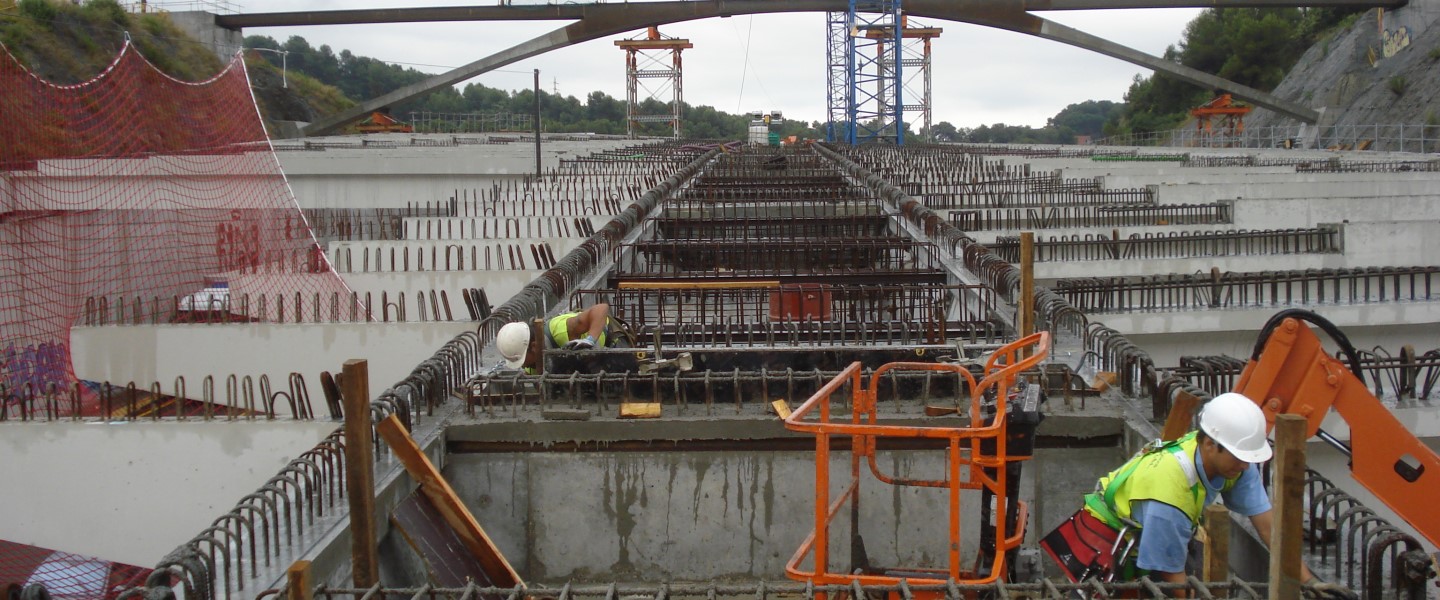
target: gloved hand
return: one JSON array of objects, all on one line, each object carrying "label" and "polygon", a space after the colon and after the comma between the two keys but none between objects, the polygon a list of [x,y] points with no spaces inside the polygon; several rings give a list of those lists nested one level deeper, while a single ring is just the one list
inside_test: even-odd
[{"label": "gloved hand", "polygon": [[1360,597],[1358,593],[1342,585],[1336,583],[1322,582],[1319,582],[1305,586],[1303,595],[1308,598],[1315,598],[1325,600],[1359,600]]},{"label": "gloved hand", "polygon": [[596,345],[596,340],[588,336],[586,337],[568,341],[563,347],[564,350],[571,351],[593,349]]}]

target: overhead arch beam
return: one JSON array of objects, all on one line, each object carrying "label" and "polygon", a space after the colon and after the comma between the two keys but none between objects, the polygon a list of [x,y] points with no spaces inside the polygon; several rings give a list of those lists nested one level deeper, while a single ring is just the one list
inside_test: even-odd
[{"label": "overhead arch beam", "polygon": [[1269,93],[1118,44],[1088,33],[1027,13],[980,13],[962,14],[947,7],[943,0],[906,0],[907,11],[920,16],[918,4],[931,8],[924,16],[968,23],[1017,32],[1070,45],[1142,66],[1182,81],[1208,89],[1225,91],[1236,97],[1288,117],[1307,123],[1316,123],[1320,115],[1316,110]]},{"label": "overhead arch beam", "polygon": [[[315,122],[303,129],[305,135],[312,136],[329,134],[380,109],[410,100],[445,86],[449,86],[521,60],[561,48],[651,26],[738,14],[825,11],[844,4],[843,0],[736,0],[728,2],[663,2],[620,5],[596,5],[585,7],[593,9],[618,6],[646,7],[642,10],[609,11],[590,15],[578,21],[479,60],[361,103],[356,106]],[[732,10],[736,4],[744,4],[745,13]]]},{"label": "overhead arch beam", "polygon": [[[724,16],[770,12],[843,11],[849,8],[845,0],[782,2],[775,0],[676,0],[678,1],[610,4],[582,3],[527,5],[428,7],[259,13],[218,15],[214,19],[218,26],[230,29],[291,26],[463,21],[572,20],[594,18],[612,19],[624,13],[656,11],[669,11],[673,5],[687,5]],[[1396,8],[1406,5],[1408,0],[954,0],[949,3],[962,12],[977,11],[1017,12],[1063,10],[1232,7],[1239,8],[1313,7],[1339,8]]]},{"label": "overhead arch beam", "polygon": [[[581,20],[497,53],[361,103],[356,106],[308,125],[303,131],[308,136],[328,134],[375,111],[404,102],[504,66],[557,49],[642,28],[693,20],[747,14],[836,11],[847,9],[845,0],[713,0],[699,1],[521,7],[506,7],[500,10],[511,11],[526,8],[578,11]],[[1130,62],[1206,88],[1223,89],[1244,100],[1310,124],[1319,120],[1317,111],[1277,97],[1023,12],[1026,0],[906,0],[906,12],[914,16],[949,20],[1003,29],[1060,42]],[[326,21],[318,17],[297,24],[365,23],[432,20],[478,20],[474,11],[493,10],[500,7],[463,7],[447,9],[389,9],[369,11],[322,11],[338,13],[390,13],[391,20],[362,20],[354,14]],[[1079,6],[1083,3],[1115,5],[1111,0],[1031,0],[1034,4]],[[1247,6],[1266,1],[1275,6],[1316,5],[1318,0],[1283,3],[1279,0],[1243,0],[1233,6]],[[1196,0],[1144,0],[1144,7],[1197,5]],[[421,18],[407,11],[454,11],[452,19]],[[239,17],[262,17],[267,15],[233,15],[217,18],[217,23],[240,23]],[[1222,0],[1200,0],[1205,6],[1232,5]],[[460,19],[460,14],[472,14],[469,19]]]}]

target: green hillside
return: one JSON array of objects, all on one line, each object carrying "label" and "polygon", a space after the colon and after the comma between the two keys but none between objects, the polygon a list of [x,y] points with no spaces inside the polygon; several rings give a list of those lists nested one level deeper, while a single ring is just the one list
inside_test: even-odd
[{"label": "green hillside", "polygon": [[17,2],[0,2],[0,42],[25,66],[46,80],[61,84],[73,84],[91,79],[112,62],[122,46],[127,31],[136,50],[163,72],[182,80],[197,81],[214,76],[223,66],[209,49],[194,41],[177,29],[165,13],[133,14],[126,11],[114,0],[87,0],[82,4],[49,0],[21,0]]}]

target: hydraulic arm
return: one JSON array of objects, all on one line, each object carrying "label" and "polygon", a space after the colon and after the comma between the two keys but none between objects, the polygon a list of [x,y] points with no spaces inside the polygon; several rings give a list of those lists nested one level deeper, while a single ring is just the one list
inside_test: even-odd
[{"label": "hydraulic arm", "polygon": [[[1348,340],[1334,325],[1307,310],[1286,310],[1274,316],[1262,331],[1250,360],[1240,378],[1235,390],[1260,403],[1272,428],[1277,414],[1296,414],[1308,419],[1308,435],[1318,436],[1350,455],[1353,479],[1361,483],[1432,544],[1440,545],[1440,511],[1433,506],[1440,495],[1440,456],[1423,444],[1369,391],[1360,376],[1359,359]],[[1345,444],[1319,429],[1330,408],[1334,408],[1351,429],[1350,444]],[[1303,321],[1314,323],[1337,343],[1350,365],[1328,355],[1318,336]]]}]

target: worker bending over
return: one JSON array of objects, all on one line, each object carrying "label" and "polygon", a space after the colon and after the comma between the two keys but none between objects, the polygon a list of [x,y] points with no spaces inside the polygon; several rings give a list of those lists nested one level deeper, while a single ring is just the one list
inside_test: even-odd
[{"label": "worker bending over", "polygon": [[507,369],[523,368],[527,373],[538,373],[542,351],[542,343],[548,339],[552,346],[569,350],[583,350],[607,345],[606,329],[609,319],[609,304],[597,303],[582,311],[561,314],[551,318],[546,322],[541,335],[532,335],[532,328],[529,323],[519,322],[509,323],[502,327],[496,337],[496,346],[504,358]]},{"label": "worker bending over", "polygon": [[[1085,495],[1083,508],[1043,540],[1041,545],[1075,582],[1093,577],[1126,581],[1148,573],[1165,582],[1185,583],[1189,544],[1206,506],[1223,497],[1227,509],[1248,517],[1267,548],[1271,545],[1272,508],[1256,464],[1269,460],[1273,454],[1266,438],[1266,418],[1257,404],[1239,393],[1225,393],[1209,401],[1202,410],[1199,429],[1171,442],[1152,444],[1116,470],[1099,479],[1095,492]],[[1312,585],[1312,590],[1327,597],[1354,598],[1354,593],[1340,585],[1318,583],[1302,563],[1301,581]],[[1128,545],[1122,534],[1139,535],[1137,551],[1128,555],[1110,552]]]}]

